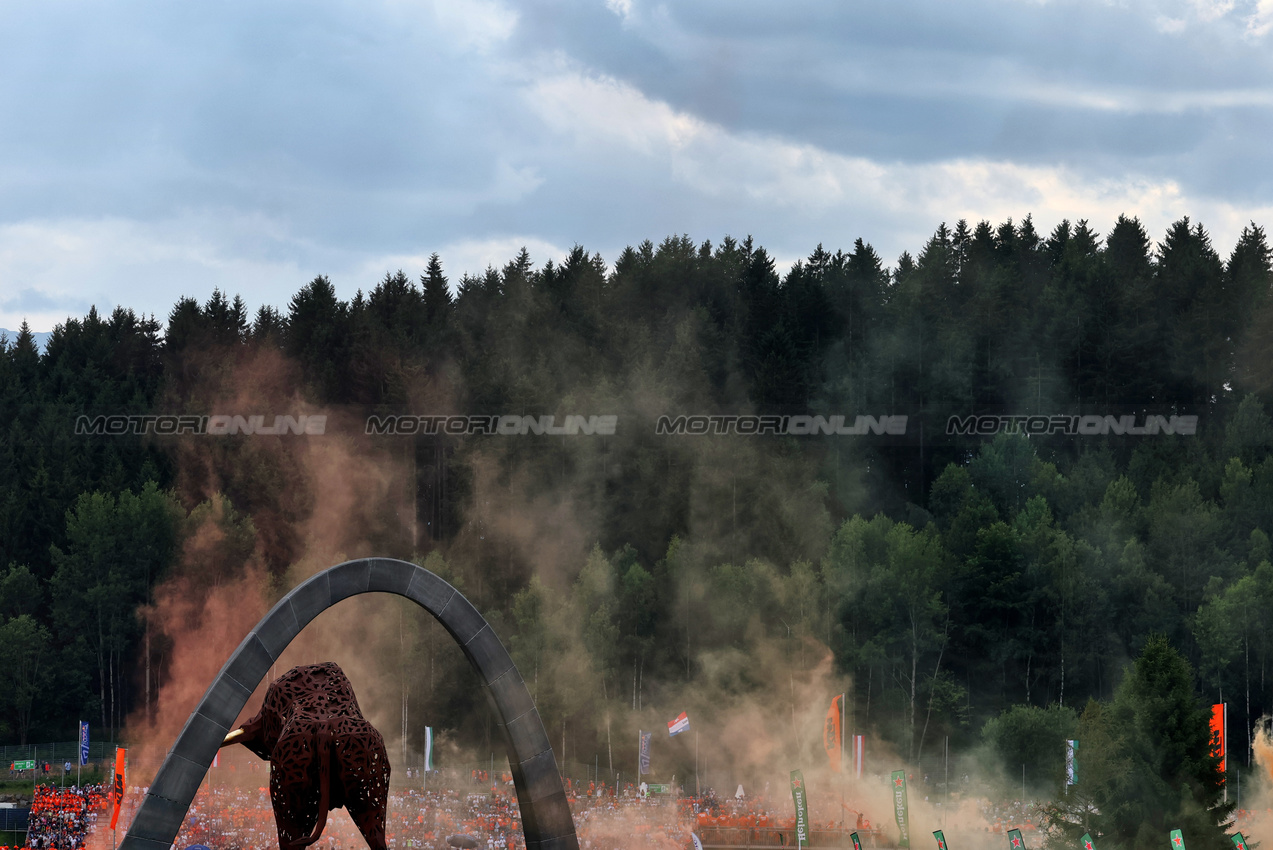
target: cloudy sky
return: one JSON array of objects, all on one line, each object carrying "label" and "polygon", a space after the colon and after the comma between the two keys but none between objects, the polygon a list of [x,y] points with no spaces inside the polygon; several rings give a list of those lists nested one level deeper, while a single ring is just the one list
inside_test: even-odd
[{"label": "cloudy sky", "polygon": [[0,1],[0,327],[47,330],[67,316],[122,305],[163,317],[180,294],[205,299],[214,288],[278,306],[314,274],[328,274],[346,298],[398,267],[416,276],[431,252],[438,251],[451,278],[505,262],[524,244],[538,265],[579,243],[611,261],[623,246],[683,233],[699,240],[751,234],[783,262],[865,238],[891,263],[903,249],[916,250],[941,221],[1034,217],[1041,230],[1084,217],[1105,233],[1121,211],[1141,218],[1156,237],[1183,214],[1205,225],[1225,255],[1248,220],[1273,227],[1273,0],[851,0],[752,2],[737,0],[480,0],[234,3]]}]

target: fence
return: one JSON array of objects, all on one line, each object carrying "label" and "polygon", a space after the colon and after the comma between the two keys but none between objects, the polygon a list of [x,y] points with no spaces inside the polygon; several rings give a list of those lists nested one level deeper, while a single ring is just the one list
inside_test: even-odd
[{"label": "fence", "polygon": [[[79,741],[20,745],[12,745],[0,747],[0,768],[7,768],[14,761],[34,760],[38,764],[49,763],[51,771],[69,761],[73,767],[78,764],[79,754]],[[89,763],[114,758],[116,743],[91,741],[89,748]]]},{"label": "fence", "polygon": [[[704,848],[756,848],[760,850],[767,848],[792,848],[796,846],[796,836],[794,830],[787,830],[764,828],[725,828],[708,827],[697,830]],[[843,848],[852,846],[849,829],[839,830],[814,830],[808,832],[805,847]],[[893,843],[885,837],[876,829],[858,829],[858,833],[864,847],[892,847]]]},{"label": "fence", "polygon": [[0,831],[24,832],[28,829],[29,808],[18,808],[0,808]]}]

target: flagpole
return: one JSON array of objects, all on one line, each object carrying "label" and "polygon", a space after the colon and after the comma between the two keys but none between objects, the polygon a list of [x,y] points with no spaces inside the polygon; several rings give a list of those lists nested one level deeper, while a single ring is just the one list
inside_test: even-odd
[{"label": "flagpole", "polygon": [[700,796],[699,776],[698,741],[698,730],[695,728],[695,766],[696,788],[696,797]]}]

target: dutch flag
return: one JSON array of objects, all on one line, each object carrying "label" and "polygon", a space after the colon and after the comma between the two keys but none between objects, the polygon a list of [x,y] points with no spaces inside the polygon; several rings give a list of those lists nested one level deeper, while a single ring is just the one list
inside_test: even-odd
[{"label": "dutch flag", "polygon": [[674,736],[689,729],[689,722],[686,712],[682,712],[677,718],[668,722],[669,735]]}]

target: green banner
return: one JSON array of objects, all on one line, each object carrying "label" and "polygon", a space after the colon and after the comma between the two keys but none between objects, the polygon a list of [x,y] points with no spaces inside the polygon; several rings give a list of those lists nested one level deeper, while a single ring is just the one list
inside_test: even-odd
[{"label": "green banner", "polygon": [[851,832],[850,836],[854,849],[855,850],[862,850],[862,846],[857,832]]},{"label": "green banner", "polygon": [[1175,850],[1185,850],[1185,845],[1183,839],[1182,831],[1179,828],[1171,831],[1170,835],[1171,847]]},{"label": "green banner", "polygon": [[22,761],[13,761],[11,770],[23,770],[34,769],[36,765],[35,760],[26,760]]},{"label": "green banner", "polygon": [[1008,837],[1010,841],[1010,846],[1011,850],[1025,850],[1025,843],[1020,829],[1013,829],[1008,831]]},{"label": "green banner", "polygon": [[797,849],[806,846],[808,842],[808,818],[807,795],[801,770],[794,770],[790,772],[791,789],[796,811],[796,827]]},{"label": "green banner", "polygon": [[905,770],[898,770],[891,773],[894,801],[895,817],[900,831],[899,848],[909,848],[908,811]]},{"label": "green banner", "polygon": [[670,792],[670,786],[665,784],[651,784],[647,784],[647,790],[649,794],[666,794]]},{"label": "green banner", "polygon": [[936,840],[938,850],[948,850],[948,846],[945,840],[944,835],[942,830],[937,830],[933,832],[933,834]]},{"label": "green banner", "polygon": [[1093,841],[1090,835],[1085,833],[1081,838],[1083,850],[1094,850],[1094,846]]},{"label": "green banner", "polygon": [[1235,850],[1247,850],[1247,846],[1243,833],[1239,832],[1231,837],[1235,848]]}]

